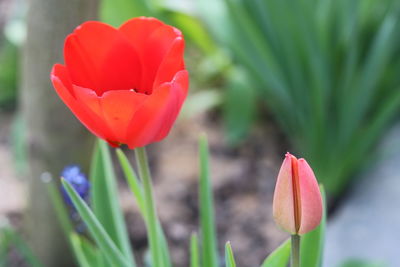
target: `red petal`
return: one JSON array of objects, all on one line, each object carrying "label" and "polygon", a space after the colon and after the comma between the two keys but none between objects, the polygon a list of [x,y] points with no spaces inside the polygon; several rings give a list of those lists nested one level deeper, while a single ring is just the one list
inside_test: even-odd
[{"label": "red petal", "polygon": [[128,146],[132,149],[143,146],[153,142],[159,141],[167,135],[178,114],[187,93],[188,77],[187,71],[180,71],[172,83],[165,83],[160,86],[137,111],[134,116],[129,127],[127,138],[128,138]]},{"label": "red petal", "polygon": [[[142,59],[145,64],[143,67],[143,71],[141,84],[141,88],[148,92],[152,92],[153,86],[157,72],[163,60],[172,47],[172,45],[177,38],[181,38],[181,33],[175,28],[168,25],[163,26],[158,28],[152,33],[147,42],[146,47]],[[175,61],[181,62],[182,58],[176,58]]]},{"label": "red petal", "polygon": [[140,62],[135,50],[125,36],[116,29],[106,24],[99,22],[91,21],[83,24],[67,37],[64,49],[64,54],[67,68],[70,70],[71,79],[75,85],[87,88],[93,88],[99,95],[108,90],[133,89],[139,87],[140,69]]},{"label": "red petal", "polygon": [[158,87],[161,84],[165,82],[170,82],[173,78],[177,72],[184,69],[184,63],[183,59],[185,42],[182,37],[177,37],[174,41],[170,49],[164,57],[157,71],[157,73],[153,87],[154,88]]},{"label": "red petal", "polygon": [[188,90],[189,82],[188,72],[185,70],[178,72],[172,82],[173,86],[177,87],[177,95],[175,103],[172,101],[170,102],[171,108],[171,112],[169,112],[167,118],[164,119],[163,128],[159,132],[154,141],[160,141],[166,137],[171,129],[178,115],[183,103],[186,98]]},{"label": "red petal", "polygon": [[150,37],[154,30],[160,27],[165,25],[164,23],[154,18],[142,17],[137,17],[139,18],[134,18],[127,21],[119,27],[119,31],[123,33],[134,47],[139,55],[143,53],[145,49],[148,38]]},{"label": "red petal", "polygon": [[113,134],[114,138],[110,140],[111,142],[125,143],[127,142],[126,137],[128,126],[135,112],[149,96],[147,95],[141,94],[128,90],[115,90],[106,92],[100,97],[94,92],[92,90],[80,87],[74,86],[76,96],[80,101],[85,103],[90,109],[93,112],[103,119],[105,124],[110,128]]},{"label": "red petal", "polygon": [[109,91],[104,94],[100,99],[101,107],[106,121],[110,128],[114,130],[114,133],[118,141],[122,143],[126,143],[129,141],[126,139],[128,127],[137,109],[139,109],[149,96],[144,94],[137,93],[129,90],[119,90],[117,91]]},{"label": "red petal", "polygon": [[65,66],[58,64],[53,66],[51,74],[51,79],[54,87],[57,93],[62,100],[69,108],[78,119],[84,125],[95,135],[102,139],[111,140],[115,139],[109,128],[107,126],[102,118],[90,110],[86,105],[86,104],[77,100],[73,92],[73,86],[69,77],[68,71]]},{"label": "red petal", "polygon": [[319,225],[322,217],[323,208],[322,207],[322,198],[320,192],[319,186],[316,179],[314,174],[311,168],[308,164],[304,159],[298,159],[299,180],[300,184],[301,212],[301,223],[299,231],[299,234],[304,234],[312,230]]}]

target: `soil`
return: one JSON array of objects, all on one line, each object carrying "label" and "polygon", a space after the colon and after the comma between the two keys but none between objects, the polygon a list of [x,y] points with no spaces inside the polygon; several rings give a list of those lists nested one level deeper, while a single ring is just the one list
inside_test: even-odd
[{"label": "soil", "polygon": [[[214,114],[209,112],[198,115],[194,118],[178,120],[170,134],[164,141],[150,146],[148,151],[155,185],[155,194],[158,212],[168,240],[174,266],[181,267],[189,267],[189,242],[191,233],[198,232],[198,170],[197,143],[200,133],[204,132],[208,135],[211,157],[211,174],[213,186],[220,258],[223,263],[224,242],[231,241],[238,266],[248,267],[259,266],[265,257],[288,236],[277,228],[272,219],[272,197],[276,176],[284,153],[283,140],[280,134],[272,124],[265,125],[261,128],[253,129],[246,141],[233,149],[225,140],[222,124]],[[22,214],[26,203],[25,184],[17,176],[13,168],[9,132],[12,115],[1,115],[0,148],[0,195],[4,201],[0,201],[0,217],[15,218]],[[142,259],[147,246],[144,224],[131,195],[123,179],[120,180],[121,203],[125,212],[131,239],[138,261]],[[18,264],[10,267],[22,266]]]}]

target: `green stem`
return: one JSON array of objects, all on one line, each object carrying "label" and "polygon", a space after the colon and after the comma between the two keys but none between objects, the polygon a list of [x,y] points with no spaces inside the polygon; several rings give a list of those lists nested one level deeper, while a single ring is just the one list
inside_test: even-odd
[{"label": "green stem", "polygon": [[135,153],[140,175],[142,181],[144,197],[144,204],[146,215],[146,225],[148,234],[149,242],[150,249],[152,258],[152,266],[157,267],[161,267],[162,265],[161,249],[160,249],[158,240],[157,239],[158,234],[157,231],[157,218],[155,205],[153,197],[153,191],[150,172],[147,157],[146,151],[144,147],[140,147],[135,149]]},{"label": "green stem", "polygon": [[300,236],[296,234],[292,235],[291,236],[291,267],[300,267]]}]

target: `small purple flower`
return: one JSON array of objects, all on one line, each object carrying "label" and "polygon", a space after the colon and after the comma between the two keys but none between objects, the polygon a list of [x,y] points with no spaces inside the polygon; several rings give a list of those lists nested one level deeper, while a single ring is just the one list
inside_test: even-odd
[{"label": "small purple flower", "polygon": [[[69,182],[79,195],[80,197],[86,201],[88,201],[88,199],[90,191],[90,183],[85,174],[83,173],[78,165],[70,165],[65,167],[63,171],[61,173],[61,177],[62,177],[68,182]],[[73,207],[73,204],[67,193],[64,188],[61,188],[62,193],[64,198],[64,200],[69,206]]]}]

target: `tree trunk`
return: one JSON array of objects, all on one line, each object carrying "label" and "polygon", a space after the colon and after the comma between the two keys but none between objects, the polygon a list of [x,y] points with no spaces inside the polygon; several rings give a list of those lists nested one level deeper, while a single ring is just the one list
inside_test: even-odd
[{"label": "tree trunk", "polygon": [[45,267],[53,267],[73,266],[73,260],[64,236],[60,228],[44,185],[39,178],[43,172],[50,172],[54,177],[58,177],[60,172],[65,165],[73,163],[85,164],[89,161],[91,149],[92,139],[88,133],[57,96],[50,82],[50,71],[53,64],[62,61],[64,39],[77,26],[86,20],[94,19],[97,14],[97,0],[30,0],[27,23],[27,39],[23,53],[22,70],[21,110],[26,126],[26,140],[29,154],[30,198],[28,210],[25,219],[25,228],[30,245]]}]

